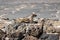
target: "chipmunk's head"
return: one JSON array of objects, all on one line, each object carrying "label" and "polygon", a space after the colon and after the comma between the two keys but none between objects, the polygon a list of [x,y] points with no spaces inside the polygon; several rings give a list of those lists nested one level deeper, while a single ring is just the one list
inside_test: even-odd
[{"label": "chipmunk's head", "polygon": [[38,16],[34,13],[31,15],[34,17]]}]

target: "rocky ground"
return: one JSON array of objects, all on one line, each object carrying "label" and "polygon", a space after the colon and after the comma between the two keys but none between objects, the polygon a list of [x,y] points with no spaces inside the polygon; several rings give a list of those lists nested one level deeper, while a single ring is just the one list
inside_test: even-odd
[{"label": "rocky ground", "polygon": [[[38,16],[35,14],[33,14],[29,17],[31,18],[19,18],[11,20],[2,18],[0,20],[0,40],[60,40],[59,37],[60,39],[59,34],[60,36],[60,21],[55,19],[53,21],[53,19],[39,18],[37,21],[32,19],[34,19],[34,17]],[[2,24],[3,24],[3,25],[2,26]]]}]

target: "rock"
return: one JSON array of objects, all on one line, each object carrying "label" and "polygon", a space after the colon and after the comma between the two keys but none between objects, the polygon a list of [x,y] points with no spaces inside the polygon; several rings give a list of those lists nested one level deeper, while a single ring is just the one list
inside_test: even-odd
[{"label": "rock", "polygon": [[40,36],[39,40],[45,40],[50,36],[48,34],[44,33]]},{"label": "rock", "polygon": [[50,33],[51,32],[52,33],[56,31],[53,24],[55,21],[50,19],[46,19],[43,27],[43,31]]},{"label": "rock", "polygon": [[26,36],[21,40],[38,40],[36,37],[30,36]]},{"label": "rock", "polygon": [[48,27],[46,30],[47,33],[55,33],[56,31],[54,27]]},{"label": "rock", "polygon": [[[11,33],[13,34],[8,34],[7,36],[10,40],[14,39],[21,40],[24,38],[24,34],[23,33],[19,31],[20,32]],[[10,39],[11,38],[13,39]]]},{"label": "rock", "polygon": [[[34,21],[34,17],[38,16],[34,13],[28,17],[20,18],[15,19],[10,21],[9,19],[0,19],[0,40],[2,40],[2,38],[4,38],[7,40],[9,39],[10,40],[17,40],[17,39],[20,40],[58,40],[58,36],[60,35],[60,29],[59,31],[60,27],[60,21],[58,20],[48,19],[44,18],[40,18],[36,21],[35,19]],[[54,34],[55,33],[59,33],[59,35]],[[11,37],[13,39],[10,39]],[[51,32],[52,34],[50,34]],[[49,33],[49,34],[48,35],[48,33]],[[3,40],[4,40],[5,39],[3,39]],[[15,38],[16,38],[16,39],[15,39]]]},{"label": "rock", "polygon": [[43,40],[59,40],[59,35],[54,33],[48,33],[50,34],[43,33],[39,39],[40,40],[40,39]]},{"label": "rock", "polygon": [[53,24],[55,29],[57,33],[60,33],[60,21],[55,21]]},{"label": "rock", "polygon": [[59,35],[57,34],[47,34],[50,36],[46,39],[49,40],[59,40]]},{"label": "rock", "polygon": [[47,39],[49,35],[48,35],[45,33],[43,33],[40,37],[39,39]]},{"label": "rock", "polygon": [[0,40],[2,40],[5,36],[7,34],[0,29]]}]

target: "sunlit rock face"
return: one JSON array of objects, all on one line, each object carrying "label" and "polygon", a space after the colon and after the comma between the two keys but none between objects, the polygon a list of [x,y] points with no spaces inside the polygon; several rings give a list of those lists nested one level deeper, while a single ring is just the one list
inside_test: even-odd
[{"label": "sunlit rock face", "polygon": [[[8,33],[9,29],[13,29],[11,28],[10,27],[9,25],[13,25],[15,24],[14,20],[10,20],[12,21],[5,19],[0,19],[0,28],[3,32]],[[11,27],[12,27],[13,26],[11,26]]]},{"label": "sunlit rock face", "polygon": [[49,33],[50,32],[54,33],[57,32],[57,33],[60,32],[59,30],[60,28],[60,21],[56,20],[48,19],[46,19],[44,25],[44,29],[43,30]]},{"label": "sunlit rock face", "polygon": [[43,30],[47,32],[54,32],[55,30],[53,26],[54,21],[50,19],[46,19],[44,25],[44,29]]},{"label": "sunlit rock face", "polygon": [[3,28],[6,24],[8,21],[4,20],[1,20],[0,18],[0,28]]},{"label": "sunlit rock face", "polygon": [[60,27],[60,21],[55,21],[53,25],[55,26],[53,27],[57,30],[55,31],[60,33],[60,29],[59,31]]}]

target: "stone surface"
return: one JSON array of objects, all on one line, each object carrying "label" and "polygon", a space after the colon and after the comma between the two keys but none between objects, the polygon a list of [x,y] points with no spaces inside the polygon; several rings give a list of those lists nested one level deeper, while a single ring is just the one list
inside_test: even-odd
[{"label": "stone surface", "polygon": [[36,37],[30,36],[26,36],[21,40],[38,40]]},{"label": "stone surface", "polygon": [[[9,20],[8,21],[4,19],[2,20],[0,20],[1,21],[0,24],[5,23],[3,24],[7,24],[2,26],[4,27],[0,26],[3,28],[0,28],[0,39],[3,38],[5,38],[2,40],[6,39],[7,40],[7,38],[11,40],[57,40],[59,39],[60,31],[59,32],[60,26],[60,20],[53,19],[55,20],[51,19],[43,18],[39,18],[37,21],[37,23],[35,23],[36,21],[34,23],[34,18],[32,22],[30,22],[31,20],[29,18],[29,21],[28,24],[26,21],[28,21],[28,20],[24,20],[26,19],[25,18],[21,19],[17,18],[19,19]],[[2,22],[3,21],[5,22]],[[4,30],[5,30],[5,31],[4,32]],[[57,33],[57,34],[56,35],[56,33]],[[11,38],[12,38],[13,39],[11,39]],[[16,38],[17,39],[15,39],[15,38]]]}]

